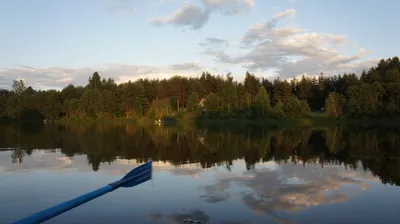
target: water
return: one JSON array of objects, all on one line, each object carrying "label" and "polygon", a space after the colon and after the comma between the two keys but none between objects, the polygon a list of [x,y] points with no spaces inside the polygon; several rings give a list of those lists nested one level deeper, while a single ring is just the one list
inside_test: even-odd
[{"label": "water", "polygon": [[276,223],[280,224],[303,223],[398,223],[400,203],[400,130],[368,130],[336,127],[328,128],[293,127],[281,129],[209,129],[189,127],[149,127],[106,125],[83,125],[63,126],[49,125],[0,126],[0,223],[8,223],[93,190],[119,179],[131,169],[152,158],[154,168],[153,179],[133,188],[116,190],[52,219],[47,223],[181,223],[188,218],[206,223]]}]

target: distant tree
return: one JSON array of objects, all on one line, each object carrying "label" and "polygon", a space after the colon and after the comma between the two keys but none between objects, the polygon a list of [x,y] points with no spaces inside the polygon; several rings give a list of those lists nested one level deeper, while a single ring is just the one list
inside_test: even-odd
[{"label": "distant tree", "polygon": [[379,60],[378,64],[359,74],[351,73],[336,74],[331,76],[323,76],[310,78],[304,76],[300,79],[293,78],[290,82],[279,78],[270,81],[264,78],[260,79],[247,71],[243,82],[234,81],[230,73],[225,77],[204,72],[197,78],[189,78],[175,75],[167,79],[140,79],[119,84],[110,78],[101,78],[97,71],[89,77],[86,87],[69,84],[61,90],[35,90],[31,86],[26,87],[23,80],[14,80],[12,84],[12,91],[0,92],[0,116],[16,119],[38,119],[44,117],[51,119],[57,119],[62,117],[73,118],[93,118],[100,119],[120,116],[124,117],[155,116],[182,116],[185,110],[189,112],[197,111],[198,101],[204,100],[204,106],[211,118],[249,118],[264,117],[279,118],[283,116],[296,117],[306,116],[311,111],[320,111],[324,109],[329,116],[376,117],[385,117],[400,116],[400,61],[398,57]]},{"label": "distant tree", "polygon": [[233,82],[233,78],[229,72],[226,77],[226,80],[222,88],[222,104],[224,109],[229,113],[231,112],[232,108],[236,107],[238,101],[237,92],[235,85]]},{"label": "distant tree", "polygon": [[214,115],[219,112],[220,108],[219,107],[219,102],[217,94],[212,92],[207,97],[204,103],[204,106],[208,113]]},{"label": "distant tree", "polygon": [[259,79],[255,77],[255,75],[248,72],[246,72],[244,83],[244,86],[246,90],[251,96],[251,104],[255,103],[254,102],[254,99],[257,94],[259,89],[261,85],[261,83]]},{"label": "distant tree", "polygon": [[18,96],[17,105],[17,112],[16,117],[21,117],[21,110],[23,105],[22,104],[22,96],[21,96],[26,89],[26,87],[24,82],[21,78],[20,80],[14,80],[13,83],[12,88],[14,93]]},{"label": "distant tree", "polygon": [[62,100],[77,99],[80,97],[77,93],[77,90],[74,85],[70,84],[69,85],[62,89],[61,94]]},{"label": "distant tree", "polygon": [[171,96],[170,99],[171,106],[174,111],[180,110],[179,109],[179,98],[175,96]]},{"label": "distant tree", "polygon": [[15,94],[20,96],[26,89],[26,87],[24,82],[21,78],[20,80],[14,80],[13,83],[12,87],[13,91]]},{"label": "distant tree", "polygon": [[98,113],[101,112],[99,113],[103,112],[103,108],[101,103],[102,102],[98,100],[98,97],[100,93],[100,92],[97,88],[95,89],[87,89],[81,97],[80,100],[80,105],[84,107],[82,108],[87,118],[97,118]]},{"label": "distant tree", "polygon": [[274,105],[281,103],[284,104],[288,102],[289,100],[293,95],[293,90],[289,82],[285,81],[287,80],[282,81],[278,78],[279,79],[274,80],[274,92],[273,97]]},{"label": "distant tree", "polygon": [[247,92],[245,92],[241,98],[240,101],[240,109],[245,110],[249,109],[251,105],[251,95]]},{"label": "distant tree", "polygon": [[108,89],[104,89],[101,93],[100,98],[102,108],[103,116],[110,117],[115,117],[119,115],[120,109],[120,103],[121,105],[119,98],[115,95],[117,94]]},{"label": "distant tree", "polygon": [[306,116],[311,112],[310,108],[306,100],[299,100],[299,99],[293,96],[291,97],[290,97],[287,103],[283,106],[283,110],[286,116],[293,118],[298,118]]},{"label": "distant tree", "polygon": [[261,86],[259,89],[257,94],[255,98],[255,107],[256,113],[261,115],[261,117],[265,117],[266,115],[266,111],[270,109],[271,105],[270,102],[270,98],[268,93],[264,87],[265,86]]},{"label": "distant tree", "polygon": [[335,117],[339,117],[343,116],[343,111],[346,101],[345,97],[341,94],[337,93],[330,93],[327,99],[326,100],[325,110],[328,115],[331,116]]},{"label": "distant tree", "polygon": [[190,96],[189,97],[187,106],[187,110],[190,112],[194,112],[198,111],[199,107],[199,101],[200,103],[199,94],[196,92],[192,92]]},{"label": "distant tree", "polygon": [[99,72],[94,72],[92,76],[90,77],[89,78],[89,82],[88,87],[92,89],[100,89],[102,86],[101,78],[99,74],[97,73]]}]

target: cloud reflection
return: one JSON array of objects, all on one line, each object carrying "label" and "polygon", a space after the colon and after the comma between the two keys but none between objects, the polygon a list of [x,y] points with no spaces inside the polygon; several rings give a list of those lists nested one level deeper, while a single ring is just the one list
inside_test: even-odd
[{"label": "cloud reflection", "polygon": [[[61,153],[61,150],[58,149],[54,150],[36,150],[29,156],[24,157],[23,163],[15,163],[12,161],[13,151],[4,151],[0,152],[0,172],[17,172],[41,170],[46,170],[56,172],[68,172],[72,170],[80,172],[93,172],[92,167],[88,165],[87,156],[85,155],[77,155],[72,157],[68,157]],[[189,176],[193,178],[201,178],[201,174],[208,171],[203,169],[197,164],[184,164],[177,167],[167,162],[153,162],[153,172],[168,172],[174,176]],[[102,163],[98,172],[112,175],[120,176],[125,174],[133,168],[142,164],[142,163],[135,160],[117,159],[111,163]]]},{"label": "cloud reflection", "polygon": [[215,183],[215,184],[204,186],[205,195],[199,197],[205,201],[212,203],[221,202],[230,198],[234,195],[239,195],[243,203],[251,210],[256,213],[270,215],[277,223],[294,223],[292,220],[278,216],[276,212],[284,212],[286,217],[291,213],[303,210],[311,207],[344,202],[348,200],[354,192],[342,188],[346,185],[352,185],[363,190],[369,188],[364,179],[380,181],[367,172],[345,170],[345,168],[336,166],[326,166],[322,168],[316,165],[311,165],[304,167],[298,164],[276,164],[276,168],[262,168],[246,171],[242,173],[236,173],[220,172]]}]

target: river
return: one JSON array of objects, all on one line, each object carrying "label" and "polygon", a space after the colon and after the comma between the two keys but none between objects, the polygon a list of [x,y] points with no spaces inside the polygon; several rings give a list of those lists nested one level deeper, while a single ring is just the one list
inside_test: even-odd
[{"label": "river", "polygon": [[143,127],[135,125],[58,125],[54,124],[40,125],[0,125],[0,223],[8,223],[93,190],[119,179],[133,168],[149,160],[153,160],[153,179],[132,188],[121,188],[49,220],[47,223],[181,223],[188,219],[208,223],[236,224],[243,223],[275,223],[280,224],[309,223],[398,223],[400,212],[400,129],[370,129],[351,127],[303,127],[297,126],[281,128],[210,128],[187,126],[155,126]]}]

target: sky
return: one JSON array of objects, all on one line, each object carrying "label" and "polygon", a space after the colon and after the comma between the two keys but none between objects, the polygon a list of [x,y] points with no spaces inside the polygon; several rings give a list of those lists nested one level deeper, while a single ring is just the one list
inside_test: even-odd
[{"label": "sky", "polygon": [[112,78],[118,83],[144,78],[167,78],[175,75],[198,77],[204,70],[214,74],[224,75],[230,72],[236,81],[242,81],[246,72],[254,73],[258,77],[273,79],[277,77],[288,78],[300,75],[317,75],[323,72],[326,76],[346,72],[359,72],[375,65],[381,59],[395,56],[400,50],[400,45],[396,44],[400,37],[400,31],[394,27],[393,23],[400,1],[392,0],[375,1],[355,0],[351,1],[339,0],[143,0],[72,0],[64,1],[42,0],[0,0],[0,88],[11,89],[12,80],[22,79],[29,85],[36,89],[61,89],[69,84],[86,85],[89,77],[97,70],[103,78]]}]

